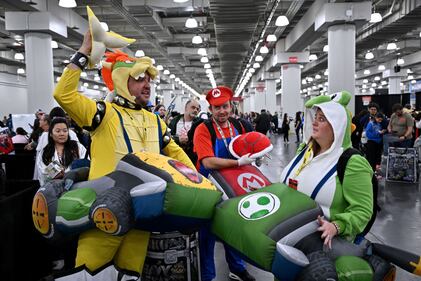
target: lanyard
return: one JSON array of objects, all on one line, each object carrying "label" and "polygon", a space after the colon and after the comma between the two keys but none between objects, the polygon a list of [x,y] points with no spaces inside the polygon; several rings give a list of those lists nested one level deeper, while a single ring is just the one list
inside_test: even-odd
[{"label": "lanyard", "polygon": [[295,173],[295,177],[297,177],[301,172],[310,162],[313,158],[313,156],[312,143],[310,143],[308,147],[305,151],[303,158],[303,162],[302,163],[298,168]]},{"label": "lanyard", "polygon": [[[219,125],[215,120],[213,120],[217,127],[218,131],[220,134],[225,146],[228,151],[229,151],[228,146],[228,144],[222,129]],[[233,133],[230,122],[228,121],[227,120],[228,124],[230,136],[230,139],[232,139],[233,135]]]}]

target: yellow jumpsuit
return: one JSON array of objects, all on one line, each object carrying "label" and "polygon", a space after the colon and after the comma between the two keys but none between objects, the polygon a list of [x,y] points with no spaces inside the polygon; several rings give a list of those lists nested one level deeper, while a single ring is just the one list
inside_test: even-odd
[{"label": "yellow jumpsuit", "polygon": [[[119,111],[122,116],[124,126],[128,135],[134,152],[143,150],[160,153],[158,127],[156,115],[143,109],[137,110],[126,108],[106,102],[105,114],[100,124],[91,134],[92,141],[91,146],[91,165],[89,179],[95,179],[112,172],[121,158],[128,153],[118,115],[115,110]],[[76,266],[85,265],[89,270],[94,271],[112,261],[118,268],[141,273],[145,258],[150,233],[133,229],[123,236],[113,236],[96,229],[92,229],[81,234],[79,238],[76,261]],[[97,103],[77,92],[81,70],[75,70],[66,68],[54,92],[54,97],[61,106],[80,127],[92,126],[92,121],[97,111]],[[166,155],[180,161],[195,170],[194,166],[186,154],[172,139],[163,150]],[[162,135],[166,130],[166,124],[161,120]]]}]

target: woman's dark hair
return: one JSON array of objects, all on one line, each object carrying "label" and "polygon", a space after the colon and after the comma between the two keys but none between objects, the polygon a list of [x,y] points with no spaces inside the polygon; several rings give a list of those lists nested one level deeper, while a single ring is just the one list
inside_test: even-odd
[{"label": "woman's dark hair", "polygon": [[376,112],[375,118],[380,118],[384,119],[384,117],[382,113],[378,112],[377,114]]},{"label": "woman's dark hair", "polygon": [[[69,126],[66,118],[60,117],[56,117],[51,121],[48,134],[48,143],[44,149],[42,157],[43,163],[47,165],[51,163],[55,153],[55,143],[52,137],[52,132],[56,124],[64,123],[69,130]],[[63,159],[62,165],[67,168],[74,160],[79,158],[79,152],[78,145],[76,141],[70,140],[70,134],[67,140],[64,144]]]},{"label": "woman's dark hair", "polygon": [[154,112],[160,111],[159,110],[160,108],[165,106],[163,104],[159,104],[155,106],[157,107],[154,108]]},{"label": "woman's dark hair", "polygon": [[321,149],[320,145],[317,142],[314,138],[310,137],[309,142],[309,144],[312,143],[313,155],[318,155]]},{"label": "woman's dark hair", "polygon": [[284,113],[283,120],[283,122],[287,122],[288,120],[288,114],[286,113]]},{"label": "woman's dark hair", "polygon": [[27,136],[25,135],[29,134],[21,127],[18,127],[16,130],[16,134],[21,135]]},{"label": "woman's dark hair", "polygon": [[295,122],[296,120],[296,122],[301,121],[301,111],[297,111],[299,112],[296,112]]},{"label": "woman's dark hair", "polygon": [[52,109],[51,110],[49,114],[50,119],[53,119],[57,117],[61,117],[66,118],[66,114],[64,110],[60,107],[55,107]]}]

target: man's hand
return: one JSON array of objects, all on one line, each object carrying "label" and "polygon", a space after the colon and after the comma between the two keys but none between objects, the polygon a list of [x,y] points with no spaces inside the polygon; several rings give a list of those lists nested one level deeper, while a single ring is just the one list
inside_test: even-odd
[{"label": "man's hand", "polygon": [[84,38],[82,44],[78,51],[83,54],[89,56],[91,52],[92,44],[92,40],[90,31],[89,30],[85,33]]},{"label": "man's hand", "polygon": [[252,163],[256,160],[256,158],[252,158],[250,157],[250,153],[249,153],[245,155],[244,155],[236,161],[238,161],[238,166],[248,165]]}]

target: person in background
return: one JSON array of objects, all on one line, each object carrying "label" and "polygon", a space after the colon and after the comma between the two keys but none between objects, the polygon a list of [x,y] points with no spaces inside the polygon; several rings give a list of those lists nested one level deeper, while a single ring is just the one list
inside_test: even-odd
[{"label": "person in background", "polygon": [[262,108],[261,113],[255,120],[256,126],[256,131],[266,135],[270,128],[271,117],[270,116],[266,111],[267,110],[263,109]]},{"label": "person in background", "polygon": [[287,113],[284,113],[282,124],[282,128],[284,143],[287,144],[289,143],[289,139],[290,121]]},{"label": "person in background", "polygon": [[389,134],[385,134],[383,138],[383,153],[386,157],[388,154],[388,149],[391,143],[395,146],[402,147],[412,147],[412,133],[414,124],[414,120],[412,116],[408,113],[403,113],[403,106],[398,103],[392,106],[392,115],[387,129]]},{"label": "person in background", "polygon": [[386,133],[386,129],[382,129],[381,124],[384,118],[383,114],[379,112],[375,115],[374,119],[369,122],[366,128],[367,145],[366,154],[367,159],[371,166],[374,172],[376,170],[376,166],[380,164],[381,160],[382,148],[382,141],[384,133]]},{"label": "person in background", "polygon": [[48,133],[48,143],[37,156],[35,169],[38,169],[38,178],[41,187],[48,181],[54,179],[62,178],[66,171],[70,170],[70,166],[73,161],[84,157],[86,152],[85,147],[79,143],[73,140],[70,140],[69,133],[69,126],[66,119],[61,117],[56,117],[51,122]]},{"label": "person in background", "polygon": [[31,150],[36,149],[38,145],[39,139],[43,132],[48,132],[49,129],[50,119],[48,114],[43,114],[40,118],[35,120],[34,124],[34,128],[33,131],[30,136],[29,143],[23,148],[26,150]]},{"label": "person in background", "polygon": [[15,144],[27,144],[29,140],[28,134],[22,127],[18,127],[16,130],[16,135],[12,137],[12,142]]},{"label": "person in background", "polygon": [[193,162],[194,157],[193,150],[193,139],[189,140],[188,135],[194,121],[197,117],[200,110],[200,105],[197,100],[191,99],[186,102],[184,114],[180,114],[172,119],[169,125],[170,130],[175,142],[183,149]]},{"label": "person in background", "polygon": [[161,119],[164,119],[166,114],[166,110],[164,105],[162,104],[158,104],[154,109],[154,113],[158,115]]},{"label": "person in background", "polygon": [[278,120],[278,113],[276,112],[275,111],[273,117],[272,115],[272,119],[271,121],[273,124],[273,134],[276,134],[278,131],[278,125],[279,127]]},{"label": "person in background", "polygon": [[300,133],[302,126],[302,122],[301,113],[299,110],[297,113],[296,111],[295,123],[294,128],[295,126],[296,139],[297,137],[296,143],[300,143]]}]

